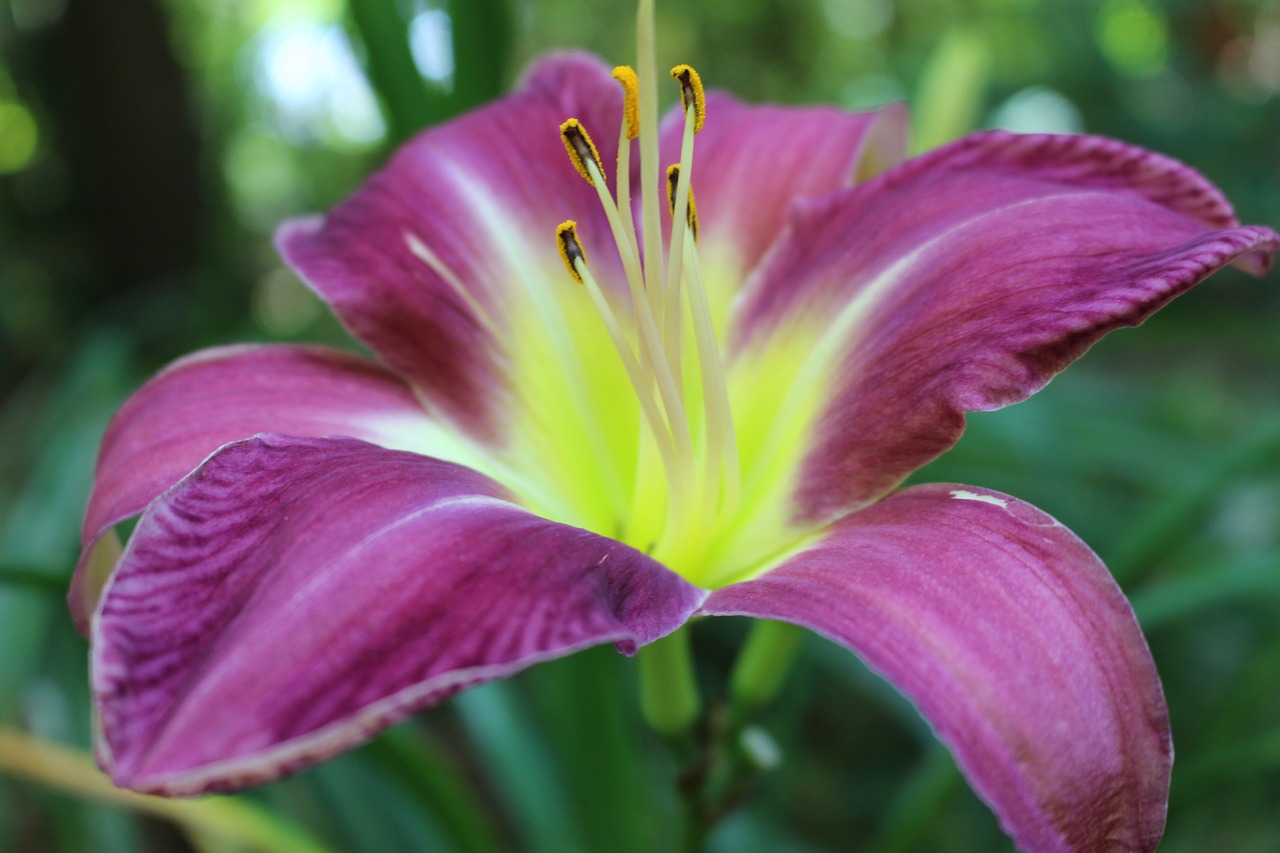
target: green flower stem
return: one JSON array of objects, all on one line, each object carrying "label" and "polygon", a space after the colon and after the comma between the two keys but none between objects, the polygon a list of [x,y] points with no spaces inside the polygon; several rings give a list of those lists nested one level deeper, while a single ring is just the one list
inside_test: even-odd
[{"label": "green flower stem", "polygon": [[0,772],[41,783],[71,794],[167,819],[181,826],[200,848],[213,848],[219,843],[261,852],[325,853],[329,850],[301,829],[248,800],[236,797],[213,797],[197,800],[177,800],[139,794],[117,788],[95,767],[89,757],[75,750],[36,739],[16,730],[0,728]]},{"label": "green flower stem", "polygon": [[761,774],[770,768],[768,761],[763,763],[744,738],[745,727],[751,715],[775,696],[800,647],[804,630],[785,623],[761,621],[755,624],[732,675],[729,702],[713,707],[705,726],[692,730],[701,713],[683,630],[647,648],[658,653],[649,657],[641,656],[641,700],[646,719],[653,728],[667,737],[683,766],[676,782],[681,806],[680,850],[684,853],[701,852],[714,825],[739,805]]},{"label": "green flower stem", "polygon": [[748,717],[776,696],[798,652],[805,634],[804,629],[788,623],[758,620],[754,625],[732,673],[730,688],[733,724],[735,728],[741,726]]},{"label": "green flower stem", "polygon": [[699,790],[681,791],[681,831],[679,849],[681,853],[700,853],[704,850],[707,837],[711,828],[710,822],[707,818]]},{"label": "green flower stem", "polygon": [[684,740],[691,732],[701,713],[701,699],[694,672],[687,630],[681,629],[647,646],[637,656],[639,670],[641,711],[646,722],[655,731],[673,743]]},{"label": "green flower stem", "polygon": [[[685,762],[677,777],[677,790],[681,809],[680,850],[684,853],[694,853],[703,849],[712,830],[744,801],[761,777],[777,765],[777,748],[763,731],[752,727],[743,728],[731,720],[728,705],[716,704],[709,713],[705,725],[699,727],[697,741],[691,758]],[[768,746],[760,746],[763,739]]]},{"label": "green flower stem", "polygon": [[703,726],[696,726],[703,714],[690,654],[687,632],[683,629],[648,646],[638,655],[642,712],[648,724],[668,741],[682,767],[676,782],[681,812],[679,850],[690,853],[702,850],[713,827],[741,803],[758,778],[774,764],[753,749],[745,736],[748,718],[776,695],[800,647],[805,631],[785,623],[760,621],[755,624],[732,675],[729,703],[716,705]]}]

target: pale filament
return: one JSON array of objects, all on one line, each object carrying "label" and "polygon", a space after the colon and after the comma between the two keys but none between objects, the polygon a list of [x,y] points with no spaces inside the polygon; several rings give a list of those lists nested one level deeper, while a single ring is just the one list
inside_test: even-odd
[{"label": "pale filament", "polygon": [[682,281],[680,270],[684,253],[683,249],[685,230],[676,224],[686,221],[693,166],[694,136],[699,126],[701,107],[695,102],[700,92],[691,97],[686,97],[685,87],[682,81],[682,98],[685,103],[685,120],[681,143],[680,170],[672,212],[671,244],[669,248],[667,285],[664,302],[665,322],[665,343],[668,359],[674,364],[681,364],[681,335],[684,328],[680,318],[680,292]]},{"label": "pale filament", "polygon": [[678,460],[683,467],[693,463],[693,454],[687,416],[678,379],[673,374],[673,364],[664,356],[657,328],[644,289],[644,281],[637,256],[629,250],[632,245],[623,228],[614,200],[609,194],[606,181],[594,159],[587,159],[585,167],[598,194],[623,261],[633,301],[633,307],[643,342],[642,351],[650,357],[644,360],[651,376],[656,381],[677,450]]},{"label": "pale filament", "polygon": [[685,260],[684,267],[689,284],[685,289],[689,303],[702,377],[706,427],[705,495],[715,511],[716,496],[723,479],[723,492],[717,509],[722,517],[730,517],[736,511],[740,495],[740,460],[723,362],[716,337],[691,228],[686,224]]},{"label": "pale filament", "polygon": [[[740,462],[724,367],[696,251],[697,217],[692,188],[694,137],[705,119],[705,100],[695,70],[679,65],[671,73],[681,83],[685,117],[679,164],[670,169],[667,190],[673,222],[664,260],[658,200],[658,129],[654,66],[652,0],[640,0],[638,20],[639,75],[622,65],[613,72],[624,89],[624,114],[619,134],[617,198],[610,191],[597,151],[577,119],[568,119],[560,130],[570,159],[596,191],[628,280],[637,342],[633,344],[600,285],[589,270],[571,221],[560,228],[561,252],[571,275],[584,285],[622,363],[663,466],[668,490],[665,529],[654,545],[659,555],[692,559],[728,526],[739,505]],[[692,328],[702,392],[702,443],[695,449],[686,393],[680,338],[686,321]],[[640,141],[641,179],[640,237],[630,207],[630,145],[638,135]],[[641,457],[646,453],[643,442],[636,448]]]},{"label": "pale filament", "polygon": [[591,299],[622,362],[640,405],[642,413],[654,437],[656,445],[662,457],[671,499],[669,510],[671,515],[678,517],[684,512],[683,500],[686,488],[679,475],[688,468],[680,465],[667,428],[653,398],[649,378],[636,360],[619,322],[596,280],[587,267],[585,261],[580,257],[572,262]]}]

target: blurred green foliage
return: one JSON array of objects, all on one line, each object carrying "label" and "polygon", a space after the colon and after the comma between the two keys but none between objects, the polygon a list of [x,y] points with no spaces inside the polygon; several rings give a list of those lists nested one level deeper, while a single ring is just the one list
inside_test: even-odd
[{"label": "blurred green foliage", "polygon": [[[269,233],[281,218],[337,202],[411,130],[496,95],[531,57],[549,48],[587,48],[620,62],[632,60],[631,0],[404,0],[7,0],[0,2],[0,726],[87,749],[90,730],[83,643],[61,604],[99,437],[112,410],[163,362],[201,346],[235,340],[302,339],[352,346],[320,306],[274,256]],[[1228,272],[1174,304],[1140,331],[1115,335],[1035,399],[1005,412],[976,416],[959,447],[918,476],[1003,488],[1040,505],[1080,533],[1112,566],[1143,621],[1165,683],[1178,752],[1165,851],[1280,850],[1280,484],[1280,297],[1275,284]],[[1245,221],[1280,224],[1280,3],[1275,0],[908,0],[702,0],[659,4],[659,62],[694,61],[707,82],[750,99],[865,107],[900,98],[928,107],[922,142],[932,145],[973,125],[1102,132],[1190,161],[1228,192]],[[669,844],[670,764],[637,724],[633,665],[604,648],[466,694],[330,764],[241,798],[337,850],[654,850]],[[717,850],[1001,850],[1009,844],[910,707],[842,651],[811,638],[784,697],[764,720],[787,759],[712,840]],[[241,849],[233,843],[71,796],[21,777],[0,775],[0,850]],[[699,625],[694,636],[710,696],[719,693],[745,626],[729,622]]]}]

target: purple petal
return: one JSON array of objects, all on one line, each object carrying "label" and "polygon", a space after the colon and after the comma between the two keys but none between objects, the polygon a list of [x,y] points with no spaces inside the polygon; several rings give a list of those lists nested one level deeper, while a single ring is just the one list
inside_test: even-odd
[{"label": "purple petal", "polygon": [[998,408],[1026,398],[1111,329],[1138,324],[1170,300],[1233,260],[1260,271],[1277,245],[1277,234],[1264,227],[1237,227],[1229,204],[1204,178],[1175,160],[1095,137],[1023,136],[995,132],[973,136],[913,160],[864,185],[798,206],[788,236],[772,251],[737,305],[735,338],[742,374],[748,377],[780,347],[807,354],[814,386],[826,397],[811,426],[798,493],[797,519],[819,522],[887,493],[911,472],[952,445],[962,432],[965,412]]},{"label": "purple petal", "polygon": [[[712,282],[723,277],[737,284],[784,231],[791,204],[798,199],[842,189],[900,162],[906,157],[907,111],[899,104],[878,111],[851,113],[828,107],[792,107],[745,104],[724,93],[712,92],[707,95],[707,124],[696,137],[693,175],[700,227],[699,247]],[[663,126],[662,153],[664,163],[679,161],[684,114],[677,109],[668,115]]]},{"label": "purple petal", "polygon": [[714,591],[701,612],[714,615],[745,615],[801,624],[851,649],[910,698],[952,751],[961,769],[1021,848],[1034,851],[1153,850],[1163,831],[1172,754],[1167,713],[1153,661],[1129,605],[1100,561],[1085,544],[1049,516],[1015,498],[965,486],[929,485],[907,489],[835,523],[818,543],[758,578]]},{"label": "purple petal", "polygon": [[587,256],[603,281],[623,282],[617,253],[595,192],[577,173],[566,156],[557,128],[567,118],[576,116],[593,135],[606,169],[614,163],[622,105],[621,90],[600,61],[579,54],[543,59],[515,94],[417,136],[350,198],[325,216],[287,223],[277,235],[277,245],[287,261],[329,303],[346,326],[388,364],[409,379],[441,414],[475,437],[497,444],[506,432],[509,356],[502,342],[513,325],[537,315],[529,309],[550,286],[572,289],[555,248],[555,229],[563,219],[576,219]]},{"label": "purple petal", "polygon": [[69,603],[77,623],[84,631],[100,585],[86,577],[88,557],[95,542],[113,525],[142,511],[148,503],[191,471],[221,445],[265,431],[314,436],[348,435],[390,447],[435,450],[429,439],[438,431],[404,382],[368,359],[317,347],[245,345],[206,350],[184,358],[166,368],[129,399],[109,424],[100,450],[94,486],[82,527],[83,555],[72,582]]},{"label": "purple petal", "polygon": [[627,654],[681,625],[706,595],[646,556],[613,540],[542,519],[511,503],[494,482],[465,467],[347,439],[307,439],[270,435],[235,443],[222,450],[148,508],[107,588],[92,627],[92,686],[102,726],[99,757],[118,785],[173,795],[233,788],[273,779],[350,747],[384,726],[473,684],[509,675],[532,664],[610,641]]}]

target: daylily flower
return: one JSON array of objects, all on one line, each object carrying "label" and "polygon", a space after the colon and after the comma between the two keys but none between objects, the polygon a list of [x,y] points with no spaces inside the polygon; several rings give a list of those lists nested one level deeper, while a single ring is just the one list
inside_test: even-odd
[{"label": "daylily flower", "polygon": [[[100,761],[118,785],[175,796],[269,781],[351,747],[391,723],[467,687],[603,642],[630,654],[700,616],[741,615],[802,625],[852,650],[914,701],[1016,843],[1029,850],[1152,850],[1162,833],[1171,759],[1170,725],[1153,661],[1127,601],[1091,549],[1046,514],[1010,496],[968,485],[897,486],[959,439],[966,415],[1026,399],[1106,332],[1141,320],[1227,263],[1262,273],[1280,238],[1266,227],[1240,227],[1226,199],[1198,173],[1170,159],[1103,138],[980,133],[904,163],[904,112],[749,106],[721,93],[704,97],[692,69],[675,70],[683,103],[659,129],[650,63],[642,52],[639,78],[576,54],[542,59],[510,97],[417,136],[353,196],[326,215],[285,224],[277,239],[284,257],[376,358],[315,347],[250,345],[203,351],[170,365],[123,406],[104,438],[70,607],[90,633]],[[114,524],[143,513],[110,577],[97,577]],[[657,164],[681,164],[665,181]]]}]

